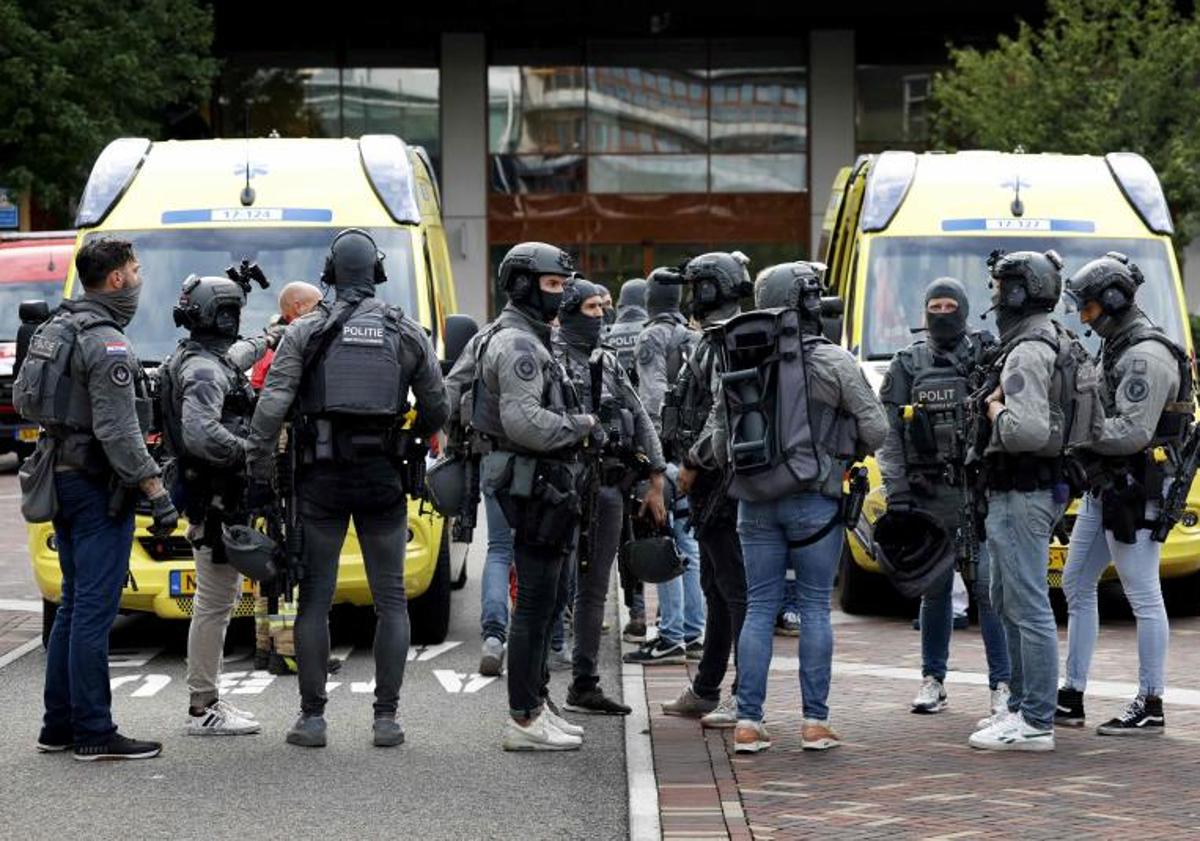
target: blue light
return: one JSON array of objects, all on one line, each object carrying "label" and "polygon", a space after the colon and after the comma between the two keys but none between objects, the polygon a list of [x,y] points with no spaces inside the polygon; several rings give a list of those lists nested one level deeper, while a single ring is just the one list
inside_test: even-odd
[{"label": "blue light", "polygon": [[916,153],[905,151],[889,151],[879,155],[872,164],[868,174],[861,220],[861,231],[871,232],[884,230],[890,223],[907,193],[914,178],[917,161]]},{"label": "blue light", "polygon": [[116,202],[129,186],[144,160],[150,148],[150,140],[143,138],[120,138],[109,143],[97,159],[84,190],[75,222],[76,227],[92,227],[102,222]]},{"label": "blue light", "polygon": [[363,165],[374,190],[396,223],[419,224],[420,215],[415,194],[415,180],[406,144],[396,135],[363,135],[360,140],[360,152]]},{"label": "blue light", "polygon": [[1105,160],[1124,195],[1150,230],[1158,234],[1171,235],[1175,231],[1170,213],[1159,179],[1150,164],[1139,154],[1128,152],[1107,153]]}]

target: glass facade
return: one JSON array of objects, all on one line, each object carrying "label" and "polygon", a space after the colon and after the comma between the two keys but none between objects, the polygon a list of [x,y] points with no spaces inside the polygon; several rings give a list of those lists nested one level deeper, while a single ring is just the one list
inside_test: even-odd
[{"label": "glass facade", "polygon": [[930,89],[933,76],[941,67],[937,65],[882,65],[859,65],[856,69],[856,147],[859,154],[880,152],[890,149],[927,150],[929,141],[928,109]]}]

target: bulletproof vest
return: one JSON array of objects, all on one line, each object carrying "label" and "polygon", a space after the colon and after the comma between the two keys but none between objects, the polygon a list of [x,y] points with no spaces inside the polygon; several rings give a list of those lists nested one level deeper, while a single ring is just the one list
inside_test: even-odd
[{"label": "bulletproof vest", "polygon": [[692,448],[704,428],[712,408],[711,376],[717,353],[713,337],[706,333],[687,358],[665,399],[663,422],[663,437],[677,453],[685,453]]},{"label": "bulletproof vest", "polygon": [[1054,367],[1048,394],[1050,418],[1050,437],[1044,449],[1028,454],[1038,458],[1059,458],[1068,449],[1094,442],[1101,434],[1104,417],[1099,368],[1076,335],[1055,321],[1051,321],[1053,333],[1039,327],[1023,331],[1003,344],[994,363],[994,370],[1001,371],[1009,354],[1024,341],[1040,341],[1055,351]]},{"label": "bulletproof vest", "polygon": [[182,374],[185,364],[193,357],[201,355],[218,362],[229,381],[222,409],[221,420],[224,426],[239,437],[245,437],[254,407],[253,391],[244,373],[231,364],[222,354],[211,351],[192,339],[182,339],[172,354],[161,364],[159,374],[159,398],[163,424],[163,436],[168,454],[188,461],[191,457],[183,446],[182,420],[183,386]]},{"label": "bulletproof vest", "polygon": [[1169,339],[1158,327],[1148,324],[1142,324],[1127,332],[1110,343],[1106,342],[1102,352],[1102,366],[1105,383],[1104,396],[1105,409],[1111,414],[1116,414],[1116,396],[1120,383],[1117,365],[1124,353],[1137,344],[1148,341],[1156,342],[1167,348],[1177,363],[1179,386],[1175,399],[1165,404],[1153,437],[1147,450],[1160,445],[1176,445],[1181,443],[1194,419],[1195,407],[1193,400],[1193,380],[1191,363],[1185,350]]},{"label": "bulletproof vest", "polygon": [[943,350],[927,342],[916,342],[910,351],[913,373],[909,402],[913,409],[911,417],[904,424],[904,453],[906,465],[918,471],[943,468],[947,460],[954,458],[961,448],[960,434],[964,433],[963,406],[970,392],[968,381],[972,368],[981,361],[983,343],[978,337],[970,337],[953,350]]},{"label": "bulletproof vest", "polygon": [[667,383],[674,383],[686,359],[690,356],[695,344],[695,334],[671,315],[661,315],[655,317],[648,322],[645,329],[649,329],[653,325],[666,325],[667,329],[666,333],[667,369]]},{"label": "bulletproof vest", "polygon": [[91,432],[92,422],[91,403],[85,383],[75,377],[72,363],[79,335],[85,331],[102,326],[109,326],[120,331],[120,327],[115,321],[85,309],[75,310],[72,301],[63,303],[53,316],[37,328],[30,340],[29,350],[14,383],[13,392],[14,406],[24,418],[35,422],[51,431]]},{"label": "bulletproof vest", "polygon": [[374,298],[368,298],[337,317],[328,318],[325,327],[311,341],[319,343],[314,353],[306,355],[300,390],[300,413],[307,418],[338,416],[353,418],[372,425],[397,421],[406,410],[409,371],[405,370],[401,338],[401,312]]},{"label": "bulletproof vest", "polygon": [[823,455],[834,459],[852,456],[856,429],[853,419],[810,397],[809,366],[814,347],[830,343],[823,336],[803,334],[798,309],[755,310],[736,316],[711,331],[719,347],[722,365],[721,394],[726,410],[729,464],[733,474],[729,494],[738,499],[762,502],[817,487],[822,478]]},{"label": "bulletproof vest", "polygon": [[636,347],[637,339],[643,327],[643,323],[639,321],[619,321],[609,327],[602,342],[615,352],[619,363],[626,372],[632,372],[636,381]]},{"label": "bulletproof vest", "polygon": [[[572,359],[565,349],[560,356],[562,365],[575,389],[584,412],[591,412],[595,406],[608,438],[606,445],[623,454],[633,453],[636,427],[633,411],[626,405],[622,395],[613,392],[610,388],[610,378],[618,375],[613,369],[620,364],[613,352],[602,350],[603,358],[598,370],[593,371],[590,358],[583,366]],[[593,401],[593,391],[599,385],[599,398]]]}]

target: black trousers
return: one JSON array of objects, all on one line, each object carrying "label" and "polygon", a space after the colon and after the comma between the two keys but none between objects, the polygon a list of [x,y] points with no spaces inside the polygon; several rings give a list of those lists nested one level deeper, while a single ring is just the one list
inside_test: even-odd
[{"label": "black trousers", "polygon": [[508,689],[510,713],[514,718],[530,718],[540,713],[548,693],[549,671],[547,662],[556,608],[560,602],[565,604],[567,596],[567,579],[565,566],[568,556],[562,547],[534,546],[518,541],[514,543],[514,562],[517,580],[517,594],[508,636]]},{"label": "black trousers", "polygon": [[[736,664],[737,644],[746,614],[746,581],[742,551],[736,528],[736,519],[723,516],[701,529],[699,535],[701,587],[705,597],[707,613],[704,648],[692,689],[698,696],[710,700],[719,700],[721,686],[726,674],[731,651],[735,658],[735,676],[733,690],[736,694]],[[736,512],[736,503],[730,501],[729,509]]]}]

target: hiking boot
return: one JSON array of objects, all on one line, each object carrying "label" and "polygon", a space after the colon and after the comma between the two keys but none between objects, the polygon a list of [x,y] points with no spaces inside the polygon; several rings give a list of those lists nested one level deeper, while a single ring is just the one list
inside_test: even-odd
[{"label": "hiking boot", "polygon": [[743,720],[737,720],[734,732],[734,753],[757,753],[769,749],[771,745],[771,739],[763,723],[759,721]]},{"label": "hiking boot", "polygon": [[814,751],[823,751],[841,746],[840,736],[830,726],[828,720],[804,719],[801,735],[801,745],[803,750]]},{"label": "hiking boot", "polygon": [[285,739],[288,744],[305,747],[325,747],[327,743],[326,732],[326,723],[322,715],[301,715],[287,733]]},{"label": "hiking boot", "polygon": [[1085,715],[1082,691],[1069,687],[1063,687],[1058,690],[1054,720],[1055,726],[1078,727],[1084,726],[1085,720]]},{"label": "hiking boot", "polygon": [[1100,725],[1096,730],[1099,735],[1117,736],[1138,735],[1162,735],[1165,731],[1165,718],[1160,697],[1139,695],[1120,715]]},{"label": "hiking boot", "polygon": [[729,695],[722,699],[715,709],[701,718],[701,726],[706,729],[728,729],[734,727],[738,722],[736,697]]},{"label": "hiking boot", "polygon": [[581,737],[566,734],[552,724],[544,711],[543,713],[522,726],[510,717],[506,722],[502,739],[502,748],[506,751],[561,751],[578,750],[582,743]]},{"label": "hiking boot", "polygon": [[943,710],[947,704],[947,695],[943,682],[930,675],[925,675],[922,685],[917,695],[912,702],[910,711],[916,714],[934,714]]},{"label": "hiking boot", "polygon": [[644,643],[646,635],[646,623],[644,617],[632,617],[625,626],[622,634],[624,641],[634,643]]},{"label": "hiking boot", "polygon": [[149,759],[161,754],[162,746],[160,742],[136,740],[117,733],[113,733],[105,743],[74,746],[73,759],[80,761],[115,761]]},{"label": "hiking boot", "polygon": [[632,711],[631,707],[608,698],[600,687],[598,686],[578,692],[572,687],[568,692],[565,707],[568,711],[586,714],[611,715],[629,715]]},{"label": "hiking boot", "polygon": [[776,620],[774,634],[780,636],[800,636],[800,616],[796,613],[791,611],[787,611],[780,614]]},{"label": "hiking boot", "polygon": [[702,698],[696,694],[689,684],[675,700],[662,704],[662,710],[664,714],[669,715],[694,718],[699,718],[712,712],[718,707],[720,702]]},{"label": "hiking boot", "polygon": [[686,652],[684,646],[680,643],[670,643],[658,637],[632,652],[626,653],[623,657],[623,663],[647,666],[660,665],[680,665],[686,663]]},{"label": "hiking boot", "polygon": [[480,663],[478,669],[480,675],[495,677],[501,675],[506,651],[505,643],[496,637],[486,637],[482,645]]},{"label": "hiking boot", "polygon": [[373,744],[377,747],[391,747],[403,744],[405,740],[405,733],[401,724],[394,716],[376,716],[373,722]]}]

